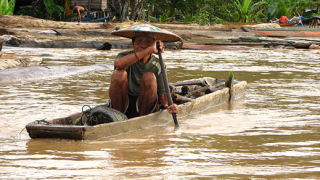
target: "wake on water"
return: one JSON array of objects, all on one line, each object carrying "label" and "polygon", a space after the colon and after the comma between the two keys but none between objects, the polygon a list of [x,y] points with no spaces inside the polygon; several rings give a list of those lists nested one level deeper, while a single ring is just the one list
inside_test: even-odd
[{"label": "wake on water", "polygon": [[58,66],[40,66],[22,67],[7,69],[0,71],[0,83],[10,83],[20,81],[32,80],[48,78],[58,78],[66,76],[72,75],[89,71],[102,70],[112,70],[115,68],[111,65],[101,64],[94,64],[96,65],[86,66],[64,66],[66,65]]}]

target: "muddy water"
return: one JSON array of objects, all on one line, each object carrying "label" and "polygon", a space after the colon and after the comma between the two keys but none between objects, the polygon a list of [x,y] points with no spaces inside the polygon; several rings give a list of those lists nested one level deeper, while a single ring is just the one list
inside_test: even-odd
[{"label": "muddy water", "polygon": [[[231,179],[275,179],[279,178],[314,179],[320,178],[320,56],[320,51],[312,50],[250,48],[245,50],[196,51],[192,50],[168,51],[163,54],[167,64],[169,80],[173,81],[206,76],[225,78],[230,70],[234,72],[236,79],[248,81],[248,88],[245,97],[234,102],[207,110],[200,114],[179,120],[181,125],[181,129],[175,130],[173,124],[134,132],[110,138],[92,141],[52,140],[31,140],[25,130],[19,135],[26,124],[37,119],[61,117],[80,111],[83,104],[95,105],[103,103],[107,100],[111,71],[91,71],[57,75],[30,81],[0,84],[0,178],[39,178],[43,179],[72,178],[131,179],[210,179],[214,178]],[[4,52],[11,53],[41,55],[46,66],[57,65],[83,66],[103,63],[112,65],[114,56],[122,50],[100,51],[84,49],[20,49],[4,47]]]}]

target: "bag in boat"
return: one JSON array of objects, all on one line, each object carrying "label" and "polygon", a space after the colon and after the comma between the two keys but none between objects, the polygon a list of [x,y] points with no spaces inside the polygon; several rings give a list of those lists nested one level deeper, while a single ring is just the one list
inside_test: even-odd
[{"label": "bag in boat", "polygon": [[[128,119],[126,115],[116,110],[109,107],[108,108],[108,104],[103,104],[105,105],[100,105],[93,108],[87,105],[84,105],[82,109],[82,115],[80,119],[80,124],[83,125],[89,125],[91,126],[106,123],[121,121],[126,120]],[[84,107],[89,107],[89,110],[83,111]]]}]

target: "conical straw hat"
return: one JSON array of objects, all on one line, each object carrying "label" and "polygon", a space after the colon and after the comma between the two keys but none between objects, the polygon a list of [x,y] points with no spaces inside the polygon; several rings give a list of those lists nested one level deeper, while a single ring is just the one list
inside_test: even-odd
[{"label": "conical straw hat", "polygon": [[164,42],[170,42],[181,41],[181,38],[177,35],[173,33],[163,29],[147,24],[139,24],[137,25],[136,25],[124,28],[119,30],[113,31],[110,33],[113,35],[115,35],[128,38],[132,38],[136,36],[136,34],[140,34],[144,33],[149,34],[153,34],[153,35],[156,40],[160,40]]}]

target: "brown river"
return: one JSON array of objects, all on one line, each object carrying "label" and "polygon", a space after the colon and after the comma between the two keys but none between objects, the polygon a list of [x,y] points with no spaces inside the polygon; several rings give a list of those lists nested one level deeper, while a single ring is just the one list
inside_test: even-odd
[{"label": "brown river", "polygon": [[[199,114],[179,119],[181,128],[175,130],[173,122],[166,125],[94,141],[82,141],[51,139],[31,139],[24,128],[26,124],[35,120],[63,117],[80,111],[84,103],[93,106],[104,103],[108,98],[108,90],[112,70],[84,70],[66,73],[59,72],[38,78],[0,84],[0,178],[7,179],[320,179],[320,51],[278,48],[248,48],[216,51],[210,50],[168,50],[162,55],[166,62],[169,82],[207,76],[225,79],[228,75],[228,71],[232,71],[235,75],[236,80],[244,80],[249,82],[245,96],[233,102],[208,109]],[[43,59],[43,66],[85,66],[99,64],[113,65],[113,60],[117,54],[124,50],[99,51],[92,49],[41,49],[4,47],[3,52],[30,55],[40,55]]]}]

